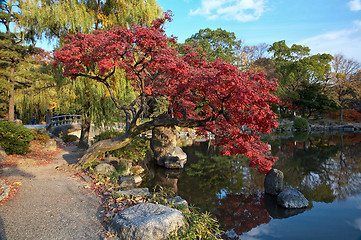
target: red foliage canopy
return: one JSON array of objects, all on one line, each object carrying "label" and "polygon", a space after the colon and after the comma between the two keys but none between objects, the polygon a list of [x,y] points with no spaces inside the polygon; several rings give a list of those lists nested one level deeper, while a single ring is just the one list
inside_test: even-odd
[{"label": "red foliage canopy", "polygon": [[80,76],[85,76],[103,83],[107,85],[107,78],[118,69],[123,69],[141,96],[151,96],[156,98],[160,96],[166,96],[168,100],[175,119],[202,121],[198,128],[200,133],[210,132],[214,134],[216,144],[223,146],[223,154],[228,155],[245,154],[251,159],[250,166],[258,168],[260,172],[267,172],[271,167],[275,159],[267,155],[268,146],[260,141],[259,133],[270,132],[272,128],[277,126],[276,116],[270,108],[269,103],[277,103],[278,99],[270,93],[276,89],[277,83],[276,79],[270,81],[265,78],[265,74],[247,71],[242,72],[235,66],[219,59],[214,62],[209,62],[196,51],[186,47],[186,53],[180,54],[172,47],[176,42],[175,38],[166,36],[163,27],[165,21],[170,20],[170,14],[165,13],[165,19],[156,19],[151,27],[134,25],[131,29],[123,27],[107,31],[96,31],[92,34],[79,34],[68,36],[63,47],[54,53],[55,64],[62,63],[64,68],[64,74],[73,78]]}]

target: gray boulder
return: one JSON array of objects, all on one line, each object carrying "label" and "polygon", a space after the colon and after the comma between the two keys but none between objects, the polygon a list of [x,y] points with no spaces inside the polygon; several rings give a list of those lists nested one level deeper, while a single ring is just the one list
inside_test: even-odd
[{"label": "gray boulder", "polygon": [[100,174],[109,174],[116,171],[115,167],[110,164],[106,163],[102,163],[98,165],[97,165],[94,170],[95,170],[95,173]]},{"label": "gray boulder", "polygon": [[45,144],[45,145],[43,149],[49,151],[55,151],[57,148],[57,143],[55,139],[49,139]]},{"label": "gray boulder", "polygon": [[2,180],[0,178],[0,201],[1,201],[7,197],[10,191],[10,187],[6,185],[6,183]]},{"label": "gray boulder", "polygon": [[126,177],[121,177],[118,179],[118,183],[121,188],[130,189],[136,188],[136,184],[135,179],[131,176],[124,176]]},{"label": "gray boulder", "polygon": [[267,211],[272,218],[275,219],[282,219],[291,217],[296,215],[301,214],[306,211],[307,208],[286,208],[282,207],[277,204],[277,196],[274,196],[269,194],[265,194],[264,198]]},{"label": "gray boulder", "polygon": [[277,197],[277,204],[282,207],[287,208],[304,208],[308,206],[308,201],[304,196],[303,194],[291,187],[286,187]]},{"label": "gray boulder", "polygon": [[8,156],[3,148],[0,146],[0,163],[2,163],[2,162],[7,160],[8,158]]},{"label": "gray boulder", "polygon": [[134,197],[150,195],[149,189],[147,188],[135,188],[133,189],[120,191],[116,192],[122,196],[129,197]]},{"label": "gray boulder", "polygon": [[158,204],[148,203],[141,203],[118,213],[110,222],[110,228],[117,234],[120,239],[127,240],[163,240],[167,239],[170,233],[185,225],[185,219],[181,211]]},{"label": "gray boulder", "polygon": [[266,175],[264,183],[265,191],[267,193],[273,195],[277,195],[282,191],[283,187],[283,180],[284,176],[282,171],[275,169],[271,169]]},{"label": "gray boulder", "polygon": [[182,207],[187,208],[188,208],[188,202],[184,199],[179,196],[175,196],[177,197],[174,197],[167,199],[167,201],[170,205],[171,204]]},{"label": "gray boulder", "polygon": [[175,127],[157,127],[152,130],[152,138],[150,142],[150,145],[157,165],[162,166],[168,168],[183,168],[185,163],[187,159],[187,155],[183,151],[182,149],[176,146],[177,138],[177,132]]}]

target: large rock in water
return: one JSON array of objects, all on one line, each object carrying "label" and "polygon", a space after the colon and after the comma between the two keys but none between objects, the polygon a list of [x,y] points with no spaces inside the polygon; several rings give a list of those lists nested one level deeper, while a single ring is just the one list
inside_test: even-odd
[{"label": "large rock in water", "polygon": [[183,215],[180,211],[158,204],[146,203],[136,205],[118,213],[112,220],[110,223],[110,228],[117,234],[120,239],[127,240],[163,240],[167,239],[170,233],[177,230],[180,227],[185,225],[185,220]]},{"label": "large rock in water", "polygon": [[0,146],[0,163],[2,163],[2,162],[7,160],[8,158],[8,156],[3,148]]},{"label": "large rock in water", "polygon": [[304,208],[308,206],[308,201],[304,196],[303,194],[291,187],[286,187],[277,197],[277,204],[285,208]]},{"label": "large rock in water", "polygon": [[176,146],[177,131],[175,127],[155,127],[152,132],[152,138],[150,142],[150,145],[156,161],[157,165],[166,167],[167,168],[183,168],[187,160],[187,156],[182,149]]},{"label": "large rock in water", "polygon": [[275,169],[271,169],[267,174],[264,182],[265,192],[272,195],[278,195],[283,189],[283,180],[284,176],[282,171]]}]

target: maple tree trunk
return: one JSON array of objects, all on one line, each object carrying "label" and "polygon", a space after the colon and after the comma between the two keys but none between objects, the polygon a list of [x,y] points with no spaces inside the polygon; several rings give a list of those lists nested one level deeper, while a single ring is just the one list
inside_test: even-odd
[{"label": "maple tree trunk", "polygon": [[96,143],[91,146],[75,166],[77,168],[86,168],[85,164],[91,162],[96,159],[99,155],[108,151],[110,151],[122,148],[132,141],[133,137],[130,134],[126,133],[116,138],[103,140]]},{"label": "maple tree trunk", "polygon": [[14,109],[15,108],[14,103],[15,94],[14,87],[15,69],[15,68],[14,64],[11,64],[10,73],[10,87],[9,92],[8,113],[8,121],[10,122],[14,122],[15,118]]}]

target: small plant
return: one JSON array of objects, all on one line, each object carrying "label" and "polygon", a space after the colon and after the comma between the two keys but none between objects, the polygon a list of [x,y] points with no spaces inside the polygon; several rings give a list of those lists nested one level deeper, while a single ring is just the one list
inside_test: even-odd
[{"label": "small plant", "polygon": [[187,224],[183,227],[172,233],[168,238],[172,240],[185,239],[222,239],[218,237],[220,234],[219,224],[216,219],[212,218],[209,213],[203,213],[199,211],[196,207],[192,206],[187,207],[169,204],[167,199],[176,195],[171,188],[164,188],[160,186],[156,186],[155,190],[156,190],[151,198],[151,201],[157,204],[165,205],[180,210],[186,218]]},{"label": "small plant", "polygon": [[307,130],[308,128],[308,120],[305,118],[296,118],[294,121],[293,128],[299,130]]},{"label": "small plant", "polygon": [[188,211],[186,210],[181,210],[185,217],[187,221],[186,226],[182,227],[177,231],[172,233],[168,238],[172,240],[185,239],[222,239],[219,237],[220,233],[219,225],[216,219],[212,218],[210,214],[206,212],[207,213],[201,213],[199,210],[192,206],[190,206]]},{"label": "small plant", "polygon": [[40,131],[42,130],[38,129],[33,129],[34,140],[41,142],[39,143],[45,144],[50,138],[50,136],[46,133]]},{"label": "small plant", "polygon": [[33,132],[29,129],[21,125],[6,121],[0,121],[0,144],[3,148],[7,154],[16,154],[23,155],[30,151],[29,150],[30,143],[33,139]]}]

